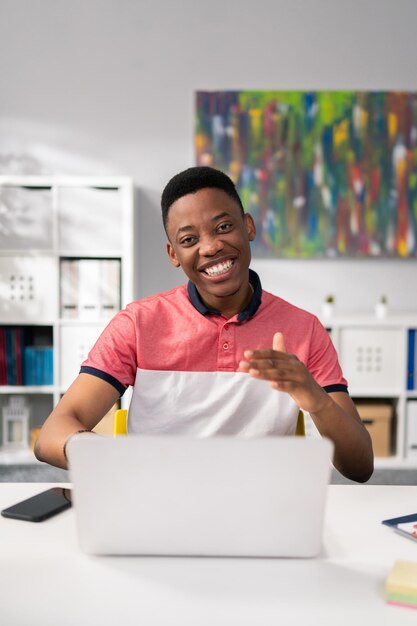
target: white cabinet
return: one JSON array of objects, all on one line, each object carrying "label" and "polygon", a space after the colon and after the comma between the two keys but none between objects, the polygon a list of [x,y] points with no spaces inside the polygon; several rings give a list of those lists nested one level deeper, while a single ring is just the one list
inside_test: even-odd
[{"label": "white cabinet", "polygon": [[[39,427],[78,373],[80,365],[109,319],[120,309],[133,299],[134,194],[132,180],[122,177],[0,176],[0,417],[13,404],[29,411],[29,433]],[[9,434],[0,429],[0,462],[36,462],[32,452],[14,454]]]},{"label": "white cabinet", "polygon": [[349,394],[359,406],[376,406],[379,402],[384,414],[388,403],[392,408],[391,439],[390,455],[376,459],[376,466],[406,467],[417,466],[417,383],[415,372],[410,385],[410,371],[416,361],[413,347],[410,342],[410,332],[417,330],[417,315],[396,315],[392,314],[381,320],[371,316],[350,315],[336,317],[322,321],[331,333],[332,340],[338,352],[341,365],[349,386]]}]

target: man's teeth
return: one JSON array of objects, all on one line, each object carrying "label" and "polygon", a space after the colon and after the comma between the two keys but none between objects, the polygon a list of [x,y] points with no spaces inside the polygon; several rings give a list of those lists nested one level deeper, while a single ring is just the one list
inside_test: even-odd
[{"label": "man's teeth", "polygon": [[233,264],[233,260],[227,260],[227,261],[220,263],[217,265],[206,268],[205,271],[209,276],[217,276],[226,272],[231,268]]}]

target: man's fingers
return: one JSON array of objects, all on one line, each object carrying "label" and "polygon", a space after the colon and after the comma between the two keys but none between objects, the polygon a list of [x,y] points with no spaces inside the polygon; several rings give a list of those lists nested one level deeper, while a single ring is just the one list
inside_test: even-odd
[{"label": "man's fingers", "polygon": [[278,371],[278,370],[282,371],[291,369],[291,366],[287,363],[277,358],[264,358],[260,359],[254,359],[249,362],[246,369],[257,369]]},{"label": "man's fingers", "polygon": [[273,337],[273,342],[272,346],[274,350],[286,353],[286,348],[283,334],[280,332],[276,332]]}]

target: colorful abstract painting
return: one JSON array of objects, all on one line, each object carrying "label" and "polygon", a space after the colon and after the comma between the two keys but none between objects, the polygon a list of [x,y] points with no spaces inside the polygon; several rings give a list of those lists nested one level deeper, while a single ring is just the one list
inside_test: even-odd
[{"label": "colorful abstract painting", "polygon": [[315,91],[223,91],[219,92],[197,92],[195,143],[197,164],[217,167],[229,174],[236,184],[245,208],[255,219],[258,233],[253,248],[254,255],[261,257],[306,258],[368,257],[395,258],[417,258],[417,93],[393,92]]}]

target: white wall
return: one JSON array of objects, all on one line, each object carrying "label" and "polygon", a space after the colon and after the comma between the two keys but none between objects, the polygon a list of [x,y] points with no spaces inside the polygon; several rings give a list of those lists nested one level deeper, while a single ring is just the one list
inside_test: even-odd
[{"label": "white wall", "polygon": [[[159,0],[0,0],[0,171],[36,171],[65,174],[123,174],[132,176],[138,188],[139,221],[137,297],[166,289],[183,281],[183,276],[165,260],[165,239],[160,221],[159,196],[170,175],[193,164],[193,94],[196,89],[264,89],[417,89],[417,0]],[[260,269],[265,287],[302,306],[316,311],[325,293],[335,293],[340,310],[370,310],[381,292],[387,294],[393,309],[417,310],[417,261],[315,261],[286,261],[254,261],[254,269]]]}]

